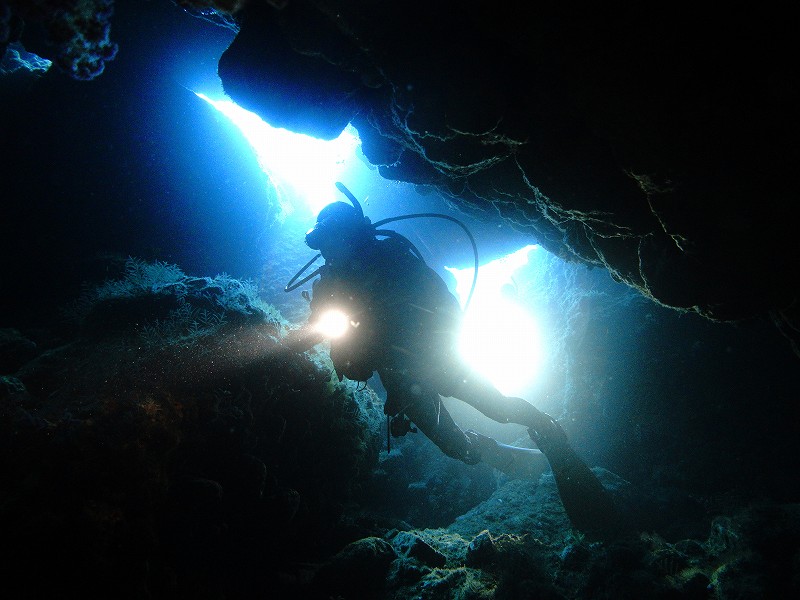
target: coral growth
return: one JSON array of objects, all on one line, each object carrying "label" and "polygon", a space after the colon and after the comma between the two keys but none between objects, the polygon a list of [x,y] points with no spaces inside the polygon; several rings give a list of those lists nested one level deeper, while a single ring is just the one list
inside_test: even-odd
[{"label": "coral growth", "polygon": [[0,6],[3,11],[3,26],[0,30],[0,50],[4,54],[9,43],[24,42],[23,35],[25,27],[31,24],[38,24],[45,29],[48,41],[55,49],[52,59],[59,69],[74,79],[90,81],[104,72],[105,64],[115,58],[118,48],[110,38],[110,24],[113,11],[113,0],[35,0],[31,2],[16,0],[8,0]]},{"label": "coral growth", "polygon": [[87,287],[79,298],[64,309],[67,319],[81,327],[84,335],[99,337],[112,333],[116,335],[123,331],[136,334],[138,340],[153,348],[177,342],[192,343],[219,330],[226,324],[267,323],[274,329],[273,335],[279,335],[285,323],[277,310],[261,301],[254,283],[233,278],[224,273],[213,277],[189,277],[178,266],[158,261],[150,263],[131,257],[126,261],[122,278],[104,281],[100,286]]},{"label": "coral growth", "polygon": [[[229,277],[188,277],[174,265],[129,260],[124,277],[87,290],[79,307],[82,326],[74,339],[42,352],[4,380],[0,397],[0,446],[5,457],[0,475],[5,484],[0,518],[3,528],[2,554],[15,557],[2,565],[2,578],[24,585],[33,596],[67,592],[118,597],[124,588],[134,597],[229,595],[242,597],[236,583],[253,586],[258,579],[281,579],[295,561],[328,554],[340,544],[339,523],[344,509],[378,458],[377,420],[381,415],[375,395],[340,383],[307,356],[286,352],[280,342],[280,314],[259,301],[252,286]],[[205,310],[215,317],[189,334],[178,325],[159,326],[159,344],[149,344],[144,324],[165,318],[184,321],[184,314],[169,316],[182,305]],[[33,569],[46,569],[52,577],[35,578]],[[281,557],[265,566],[263,556]]]}]

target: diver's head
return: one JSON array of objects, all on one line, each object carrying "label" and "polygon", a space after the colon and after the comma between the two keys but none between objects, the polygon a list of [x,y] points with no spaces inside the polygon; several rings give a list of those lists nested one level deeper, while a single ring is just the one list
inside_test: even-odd
[{"label": "diver's head", "polygon": [[353,254],[361,246],[374,238],[374,229],[371,225],[370,220],[357,208],[343,202],[334,202],[323,208],[318,215],[316,224],[305,236],[306,243],[311,249],[318,250],[326,260],[347,257]]}]

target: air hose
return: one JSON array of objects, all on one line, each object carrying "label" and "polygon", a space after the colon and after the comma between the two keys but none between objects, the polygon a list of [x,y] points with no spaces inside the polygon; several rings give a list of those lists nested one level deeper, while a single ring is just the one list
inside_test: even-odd
[{"label": "air hose", "polygon": [[[463,229],[469,239],[473,249],[474,259],[474,272],[472,285],[464,306],[464,312],[468,308],[476,288],[479,265],[479,261],[477,245],[473,235],[462,221],[449,215],[438,213],[414,213],[410,214],[387,218],[370,225],[374,231],[374,235],[400,239],[408,245],[414,255],[424,263],[425,262],[416,246],[404,236],[392,230],[378,230],[377,228],[388,223],[419,218],[437,218],[453,222]],[[284,291],[289,292],[296,289],[319,274],[324,267],[319,267],[309,275],[297,281],[321,256],[319,252],[299,270],[285,286]],[[360,204],[353,194],[340,182],[336,182],[336,186],[350,201],[363,217],[363,211]]]},{"label": "air hose", "polygon": [[[477,245],[473,235],[462,221],[449,215],[438,213],[413,213],[411,214],[384,219],[373,224],[375,228],[388,223],[393,222],[417,218],[438,218],[454,222],[462,228],[468,237],[473,248],[474,260],[474,269],[473,280],[470,291],[465,303],[464,312],[469,305],[473,296],[477,282],[477,277],[479,266],[479,259]],[[392,231],[392,234],[401,235],[389,229],[385,231]],[[416,247],[409,241],[408,243],[416,250]],[[422,259],[417,250],[418,258]],[[376,233],[384,233],[377,230]]]},{"label": "air hose", "polygon": [[309,275],[296,283],[295,282],[302,274],[306,272],[311,265],[312,265],[322,256],[321,253],[317,253],[314,257],[305,264],[290,280],[286,285],[284,289],[285,292],[293,291],[318,275],[321,271],[323,267],[319,267]]}]

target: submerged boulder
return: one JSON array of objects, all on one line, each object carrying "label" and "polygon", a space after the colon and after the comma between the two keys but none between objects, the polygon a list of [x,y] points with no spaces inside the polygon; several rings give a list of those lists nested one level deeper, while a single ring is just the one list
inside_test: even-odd
[{"label": "submerged boulder", "polygon": [[[269,589],[295,571],[294,564],[326,556],[338,547],[337,528],[345,507],[377,461],[379,407],[372,393],[338,382],[320,359],[290,352],[282,346],[280,315],[269,307],[227,292],[244,286],[228,279],[222,288],[214,278],[185,278],[138,291],[139,308],[160,305],[146,302],[151,295],[191,304],[193,282],[202,280],[202,298],[223,317],[186,329],[161,322],[162,314],[141,313],[145,320],[118,319],[102,330],[79,328],[74,338],[22,366],[14,377],[4,377],[6,393],[0,394],[0,440],[5,498],[0,513],[4,561],[0,573],[7,582],[23,585],[33,596],[74,593],[117,596],[124,587],[139,596],[227,596]],[[113,299],[95,293],[90,313]],[[159,333],[153,338],[143,327],[149,322]],[[44,569],[54,576],[42,579],[35,576]],[[278,557],[266,566],[262,557]]]}]

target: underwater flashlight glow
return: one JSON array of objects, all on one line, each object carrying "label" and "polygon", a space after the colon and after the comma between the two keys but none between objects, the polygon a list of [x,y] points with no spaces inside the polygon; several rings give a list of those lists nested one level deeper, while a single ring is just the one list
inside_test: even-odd
[{"label": "underwater flashlight glow", "polygon": [[322,314],[319,320],[316,324],[316,329],[327,338],[337,338],[343,336],[347,331],[350,325],[349,317],[339,310],[333,309]]},{"label": "underwater flashlight glow", "polygon": [[294,208],[287,198],[296,195],[303,198],[308,208],[315,214],[324,206],[336,200],[335,182],[340,179],[350,160],[355,158],[355,151],[360,142],[356,130],[349,125],[337,139],[327,141],[270,126],[257,115],[242,108],[230,100],[214,100],[200,93],[195,94],[210,104],[234,123],[245,137],[255,152],[260,166],[267,175],[275,189],[284,214],[290,214]]},{"label": "underwater flashlight glow", "polygon": [[[486,377],[503,393],[509,395],[521,395],[534,381],[541,367],[544,355],[541,333],[536,320],[508,290],[515,287],[513,276],[514,272],[528,263],[529,254],[538,247],[530,245],[515,252],[481,266],[473,299],[465,314],[460,340],[460,351],[465,360],[477,371]],[[456,292],[463,300],[466,296],[472,281],[473,269],[448,269],[455,276],[457,284]]]}]

